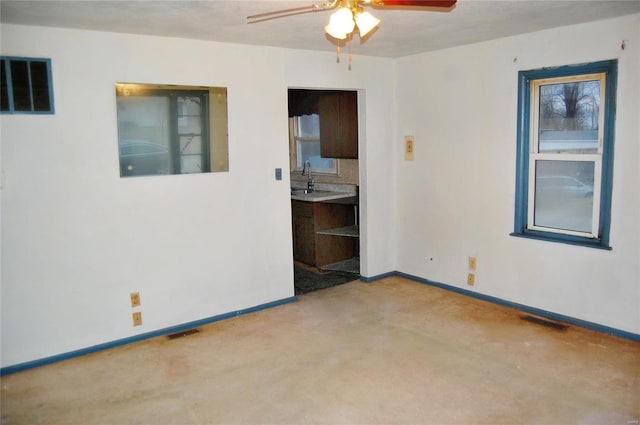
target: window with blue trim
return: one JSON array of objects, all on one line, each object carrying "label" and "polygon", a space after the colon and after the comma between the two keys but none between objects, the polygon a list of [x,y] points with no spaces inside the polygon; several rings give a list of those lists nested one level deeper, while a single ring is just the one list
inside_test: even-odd
[{"label": "window with blue trim", "polygon": [[51,59],[24,58],[0,56],[0,111],[4,114],[52,114],[54,111],[52,82],[51,77]]},{"label": "window with blue trim", "polygon": [[518,118],[515,223],[513,235],[566,243],[609,249],[609,236],[612,184],[617,60],[525,71],[519,71]]}]

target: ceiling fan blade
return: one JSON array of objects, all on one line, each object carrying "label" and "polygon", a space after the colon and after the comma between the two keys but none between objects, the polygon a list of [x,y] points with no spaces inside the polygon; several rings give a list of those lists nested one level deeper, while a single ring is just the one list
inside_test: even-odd
[{"label": "ceiling fan blade", "polygon": [[309,4],[309,5],[291,8],[268,12],[247,16],[248,23],[253,23],[288,16],[312,12],[328,10],[336,7],[338,1],[333,1],[329,3]]},{"label": "ceiling fan blade", "polygon": [[264,14],[254,15],[247,18],[247,24],[251,24],[266,21],[271,20],[308,13],[315,12],[315,10],[302,10],[300,11],[290,11],[286,12],[280,11],[282,13],[276,14],[270,13],[265,15],[264,17],[258,17]]},{"label": "ceiling fan blade", "polygon": [[447,9],[453,7],[456,3],[457,0],[372,0],[372,7],[414,7],[442,8]]}]

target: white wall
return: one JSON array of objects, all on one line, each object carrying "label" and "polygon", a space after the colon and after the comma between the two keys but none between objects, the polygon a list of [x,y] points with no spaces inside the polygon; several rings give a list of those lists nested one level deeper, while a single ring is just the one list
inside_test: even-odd
[{"label": "white wall", "polygon": [[[640,16],[633,16],[561,28],[403,58],[397,62],[398,124],[396,138],[398,181],[397,240],[397,269],[406,273],[553,312],[635,333],[640,333],[640,173],[639,127],[640,107]],[[619,58],[616,134],[610,251],[511,237],[514,217],[517,100],[517,72],[523,70],[595,61]],[[406,162],[401,155],[404,134],[415,135],[415,162]],[[475,287],[466,286],[467,256],[477,256],[478,266]],[[627,47],[620,49],[624,39]]]},{"label": "white wall", "polygon": [[[242,47],[183,40],[2,25],[2,54],[52,59],[56,115],[49,116],[2,116],[2,169],[6,178],[2,193],[2,366],[36,359],[269,302],[293,296],[293,282],[288,191],[288,181],[274,181],[274,167],[288,167],[286,95],[281,52],[275,49]],[[118,81],[221,86],[228,86],[230,172],[195,175],[129,178],[119,178],[114,82]],[[142,300],[143,326],[132,328],[128,294],[139,290]]]},{"label": "white wall", "polygon": [[[188,40],[45,28],[2,25],[2,55],[52,58],[56,115],[47,116],[5,115],[0,118],[2,142],[2,268],[1,272],[2,366],[9,366],[294,296],[288,161],[287,86],[357,88],[369,95],[365,105],[373,122],[364,124],[370,136],[366,144],[390,144],[393,108],[379,99],[392,97],[391,60],[355,58],[354,71],[336,65],[332,55]],[[114,82],[118,81],[228,87],[230,172],[199,175],[119,178]],[[379,192],[367,194],[372,213],[366,215],[370,226],[382,226],[387,230],[369,236],[374,241],[388,237],[392,216],[382,207],[394,186],[388,180],[374,178],[364,187],[379,186]],[[374,265],[363,269],[372,274],[393,269],[393,248],[365,248]],[[391,166],[388,156],[391,147],[361,146],[368,167]],[[129,292],[141,292],[143,327],[132,327]],[[275,181],[274,168],[282,167],[284,181]],[[373,77],[378,71],[384,75],[381,84]]]}]

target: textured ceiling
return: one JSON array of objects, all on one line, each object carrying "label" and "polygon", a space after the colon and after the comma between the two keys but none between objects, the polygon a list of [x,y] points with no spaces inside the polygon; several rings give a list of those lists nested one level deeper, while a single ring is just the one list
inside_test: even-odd
[{"label": "textured ceiling", "polygon": [[[73,1],[57,1],[1,0],[0,5],[0,22],[7,23],[153,35],[325,51],[335,51],[335,45],[323,32],[331,12],[327,11],[303,14],[247,25],[246,16],[254,14],[314,3],[307,1],[228,1],[220,0],[198,1],[101,1],[95,0]],[[597,0],[515,0],[503,1],[481,0],[460,0],[450,12],[440,12],[417,10],[381,10],[367,9],[383,22],[363,42],[356,36],[350,45],[353,53],[373,56],[396,57],[561,26],[604,19],[640,12],[640,0],[605,1]]]}]

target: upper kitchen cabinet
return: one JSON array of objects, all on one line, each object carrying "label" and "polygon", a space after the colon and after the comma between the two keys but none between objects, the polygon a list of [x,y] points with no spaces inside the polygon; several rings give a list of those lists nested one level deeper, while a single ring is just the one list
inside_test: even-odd
[{"label": "upper kitchen cabinet", "polygon": [[358,121],[357,92],[353,91],[342,91],[328,94],[324,94],[319,97],[318,108],[320,127],[320,140],[321,156],[327,158],[337,158],[358,159]]}]

